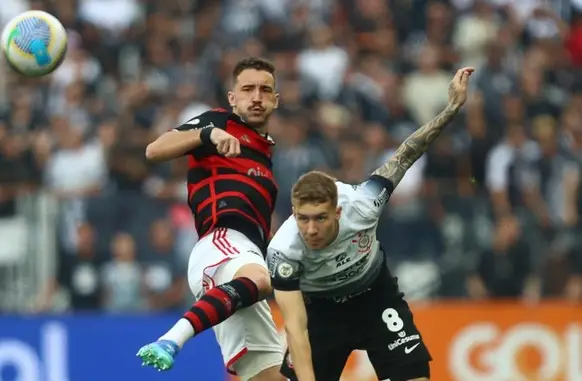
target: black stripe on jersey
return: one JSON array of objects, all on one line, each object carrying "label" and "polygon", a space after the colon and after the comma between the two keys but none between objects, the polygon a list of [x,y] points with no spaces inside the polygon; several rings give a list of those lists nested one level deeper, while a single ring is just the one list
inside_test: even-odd
[{"label": "black stripe on jersey", "polygon": [[[263,219],[266,224],[270,220],[271,210],[271,206],[268,200],[264,198],[257,188],[245,183],[232,180],[222,180],[218,177],[215,183],[216,187],[217,196],[220,200],[220,194],[226,192],[235,192],[247,197],[250,202],[249,210],[253,212],[253,215],[257,213],[251,208],[255,208],[259,215],[259,221]],[[237,205],[242,203],[247,204],[242,198],[232,197],[234,199],[230,205]],[[261,185],[257,183],[257,187],[261,187]],[[225,202],[228,198],[224,198]]]},{"label": "black stripe on jersey", "polygon": [[272,168],[272,161],[263,153],[247,147],[241,146],[241,154],[237,157],[248,159],[257,162],[262,165],[268,168]]},{"label": "black stripe on jersey", "polygon": [[252,180],[256,182],[264,189],[269,193],[271,197],[272,203],[271,207],[274,208],[274,204],[275,204],[278,193],[278,189],[274,182],[266,177],[257,176],[252,178]]},{"label": "black stripe on jersey", "polygon": [[[237,198],[231,198],[231,204],[227,207],[223,209],[217,209],[213,208],[214,203],[205,206],[196,216],[196,228],[200,236],[204,235],[210,230],[218,226],[233,228],[244,234],[256,244],[260,248],[266,244],[265,239],[270,233],[270,221],[258,221],[257,214],[250,210],[249,204],[239,202],[238,206],[236,203]],[[226,221],[245,221],[240,224],[226,223]],[[215,209],[217,221],[215,223],[212,213]]]},{"label": "black stripe on jersey", "polygon": [[[190,184],[195,184],[199,183],[208,178],[211,176],[211,172],[208,170],[204,169],[200,167],[195,167],[190,169],[189,169],[187,173],[187,183]],[[207,197],[211,197],[208,194]]]},{"label": "black stripe on jersey", "polygon": [[[250,185],[254,180],[240,174],[236,174],[248,182],[248,183],[231,179],[221,179],[220,175],[216,175],[205,185],[197,188],[195,194],[189,194],[189,203],[194,214],[197,231],[204,233],[214,223],[213,212],[219,213],[226,210],[237,211],[248,220],[260,226],[268,235],[270,228],[271,213],[276,194],[264,189],[258,181],[256,185]],[[190,179],[207,179],[201,170],[190,170]],[[270,189],[275,187],[268,179],[263,179],[265,184],[271,184]],[[266,199],[262,193],[266,193],[270,196],[271,200]],[[224,169],[220,172],[232,174],[228,169]],[[210,186],[214,186],[214,197],[211,191]]]}]

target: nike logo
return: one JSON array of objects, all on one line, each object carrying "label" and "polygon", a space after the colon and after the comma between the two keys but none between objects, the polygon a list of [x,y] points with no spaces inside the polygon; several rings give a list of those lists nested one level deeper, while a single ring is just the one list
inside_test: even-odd
[{"label": "nike logo", "polygon": [[404,349],[406,354],[410,354],[419,344],[420,346],[420,343],[418,343],[413,346],[409,348],[408,347],[404,347],[406,348]]}]

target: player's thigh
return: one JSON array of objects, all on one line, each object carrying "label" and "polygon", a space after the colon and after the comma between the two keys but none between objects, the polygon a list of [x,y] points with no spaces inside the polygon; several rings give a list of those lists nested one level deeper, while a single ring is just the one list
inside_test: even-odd
[{"label": "player's thigh", "polygon": [[237,257],[230,259],[219,265],[213,277],[213,281],[215,285],[226,283],[237,277],[244,276],[250,278],[264,289],[270,289],[270,279],[266,262],[263,256],[251,249],[248,249],[249,246],[247,242],[247,245],[239,245],[243,247],[247,246],[247,250],[242,251]]},{"label": "player's thigh", "polygon": [[368,300],[361,310],[364,317],[360,329],[358,348],[366,350],[377,375],[380,380],[389,379],[393,381],[406,381],[430,376],[429,363],[432,359],[430,354],[414,321],[413,315],[407,303],[403,300],[393,301],[386,299],[383,303],[380,297],[377,301]]},{"label": "player's thigh", "polygon": [[[352,342],[352,332],[350,329],[350,322],[341,317],[346,315],[344,309],[332,303],[325,303],[315,302],[307,306],[309,338],[310,342],[313,368],[315,373],[315,379],[319,381],[338,381],[349,356],[353,349]],[[290,378],[291,380],[296,379],[293,371],[293,358],[289,359],[288,352],[281,368],[282,373]]]},{"label": "player's thigh", "polygon": [[258,247],[242,234],[231,229],[220,228],[199,240],[193,249],[190,257],[188,269],[188,282],[191,290],[197,299],[205,292],[218,285],[231,281],[236,273],[246,264],[252,264],[264,268],[267,273],[266,263]]},{"label": "player's thigh", "polygon": [[280,366],[283,358],[282,345],[272,317],[271,311],[267,301],[261,301],[249,307],[238,311],[226,320],[213,328],[222,353],[225,365],[232,372],[242,377],[249,379],[256,376],[264,370],[274,366]]},{"label": "player's thigh", "polygon": [[[343,347],[338,347],[326,353],[316,351],[314,352],[312,347],[312,358],[314,374],[317,381],[339,381],[342,373],[351,351],[349,348]],[[287,350],[281,368],[281,374],[291,381],[298,381],[295,371],[292,358]]]}]

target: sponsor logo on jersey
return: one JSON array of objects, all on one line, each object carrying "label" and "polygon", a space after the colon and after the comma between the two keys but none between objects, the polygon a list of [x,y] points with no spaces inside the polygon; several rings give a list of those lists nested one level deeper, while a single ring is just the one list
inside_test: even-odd
[{"label": "sponsor logo on jersey", "polygon": [[[217,127],[212,123],[214,122],[210,122],[205,126],[201,127],[201,129],[212,128]],[[196,125],[200,123],[200,121],[199,119],[195,119],[194,121],[187,123],[188,124]]]},{"label": "sponsor logo on jersey", "polygon": [[[395,349],[412,341],[416,341],[420,340],[420,336],[419,334],[415,334],[407,336],[406,331],[402,331],[398,333],[399,338],[397,339],[392,343],[388,345],[388,348],[391,352]],[[413,347],[408,353],[410,353],[416,346]]]},{"label": "sponsor logo on jersey", "polygon": [[285,279],[291,277],[293,274],[294,270],[292,265],[286,262],[283,262],[278,264],[277,269],[277,273],[280,277]]},{"label": "sponsor logo on jersey", "polygon": [[338,273],[324,278],[319,281],[325,283],[333,283],[348,280],[361,274],[364,270],[368,261],[369,256],[365,256],[348,268],[339,272]]},{"label": "sponsor logo on jersey", "polygon": [[351,261],[351,259],[346,253],[342,253],[335,258],[336,262],[336,268],[338,268],[346,264]]},{"label": "sponsor logo on jersey", "polygon": [[379,208],[386,204],[389,198],[389,194],[387,190],[385,189],[384,189],[376,200],[374,200],[374,206],[377,208]]},{"label": "sponsor logo on jersey", "polygon": [[247,174],[249,176],[255,176],[266,177],[270,177],[258,167],[254,168],[252,168],[248,169]]}]

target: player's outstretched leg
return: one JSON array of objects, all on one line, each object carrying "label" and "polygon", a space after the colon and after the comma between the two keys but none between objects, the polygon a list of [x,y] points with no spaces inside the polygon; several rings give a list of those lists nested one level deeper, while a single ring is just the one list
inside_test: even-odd
[{"label": "player's outstretched leg", "polygon": [[239,273],[237,277],[226,283],[216,286],[204,294],[183,316],[170,330],[157,341],[143,346],[136,355],[141,358],[144,365],[151,366],[159,370],[170,370],[179,351],[188,340],[198,334],[223,322],[239,310],[251,306],[268,295],[270,288],[270,281],[268,273],[265,268],[255,264],[247,264]]}]

